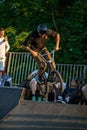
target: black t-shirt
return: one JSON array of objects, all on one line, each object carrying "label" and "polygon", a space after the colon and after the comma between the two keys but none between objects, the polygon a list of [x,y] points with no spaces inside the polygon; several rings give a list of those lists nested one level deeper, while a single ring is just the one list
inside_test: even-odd
[{"label": "black t-shirt", "polygon": [[56,37],[57,33],[56,32],[52,30],[48,30],[46,36],[47,37],[42,38],[44,37],[39,36],[38,32],[36,31],[38,30],[35,30],[31,32],[28,36],[23,43],[24,46],[30,46],[33,50],[37,49],[40,50],[44,47],[46,46],[46,41],[48,37],[49,36]]}]

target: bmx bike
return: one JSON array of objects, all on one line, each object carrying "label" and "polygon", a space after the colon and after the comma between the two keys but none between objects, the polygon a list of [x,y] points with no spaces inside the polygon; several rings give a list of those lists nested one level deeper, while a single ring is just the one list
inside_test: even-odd
[{"label": "bmx bike", "polygon": [[[62,76],[61,75],[57,70],[53,70],[52,65],[53,64],[51,64],[54,59],[54,55],[55,51],[56,50],[51,51],[52,56],[53,56],[52,60],[46,60],[45,56],[48,54],[41,55],[43,54],[40,54],[39,52],[39,54],[41,57],[45,62],[46,64],[47,62],[47,70],[46,68],[48,76],[47,77],[45,71],[41,77],[42,82],[40,83],[38,82],[39,89],[40,89],[44,97],[45,96],[46,96],[48,90],[48,86],[47,83],[50,82],[53,84],[53,87],[56,91],[57,96],[62,93],[64,89]],[[60,86],[59,88],[57,87],[59,82]],[[44,89],[40,86],[44,85]]]}]

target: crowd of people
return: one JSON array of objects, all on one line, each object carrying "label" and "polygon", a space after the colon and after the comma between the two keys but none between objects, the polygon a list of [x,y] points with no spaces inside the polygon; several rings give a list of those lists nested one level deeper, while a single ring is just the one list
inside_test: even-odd
[{"label": "crowd of people", "polygon": [[[39,88],[40,82],[39,84],[38,76],[34,77],[36,74],[37,72],[38,74],[38,70],[33,71],[30,75],[29,73],[27,80],[28,80],[27,88],[26,85],[26,81],[24,85],[23,83],[18,86],[23,87],[26,89],[31,91],[31,96],[29,100],[35,101],[39,101],[39,102],[43,101],[48,102],[55,102],[53,103],[59,102],[63,103],[76,104],[81,104],[85,103],[87,106],[87,84],[83,82],[82,84],[80,80],[78,79],[80,78],[74,77],[72,77],[70,84],[70,86],[66,86],[68,85],[64,82],[63,81],[64,87],[64,89],[62,93],[58,95],[56,92],[56,91],[53,86],[53,83],[52,82],[48,82],[47,85],[48,90],[45,96],[45,99],[44,96],[40,88],[41,87],[44,92],[45,85],[43,84],[42,83],[40,87]],[[57,84],[60,85],[60,83]],[[48,77],[47,73],[46,74]],[[38,96],[37,94],[38,91]]]}]

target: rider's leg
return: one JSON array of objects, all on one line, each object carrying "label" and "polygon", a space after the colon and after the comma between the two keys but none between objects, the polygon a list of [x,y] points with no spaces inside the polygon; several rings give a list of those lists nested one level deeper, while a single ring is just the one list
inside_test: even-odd
[{"label": "rider's leg", "polygon": [[35,59],[38,65],[38,76],[40,79],[42,75],[45,71],[47,67],[47,65],[44,60],[40,57],[40,56],[39,54],[36,58],[35,56]]},{"label": "rider's leg", "polygon": [[50,53],[47,49],[46,47],[44,48],[39,52],[42,54],[43,54],[47,61],[50,60],[52,61],[51,65],[53,70],[56,70],[56,65],[53,58]]}]

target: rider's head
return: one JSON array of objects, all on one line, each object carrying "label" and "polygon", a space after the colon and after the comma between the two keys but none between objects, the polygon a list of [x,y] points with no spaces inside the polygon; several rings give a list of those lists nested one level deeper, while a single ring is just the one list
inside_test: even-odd
[{"label": "rider's head", "polygon": [[47,33],[47,29],[46,25],[42,24],[39,24],[37,28],[37,32],[42,35]]}]

